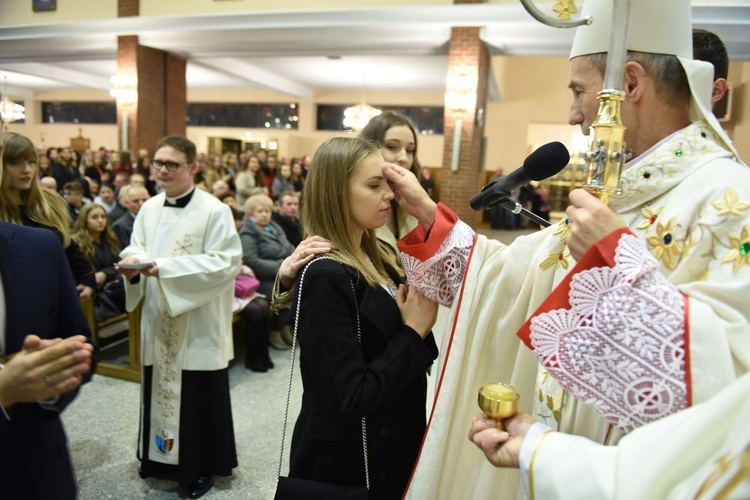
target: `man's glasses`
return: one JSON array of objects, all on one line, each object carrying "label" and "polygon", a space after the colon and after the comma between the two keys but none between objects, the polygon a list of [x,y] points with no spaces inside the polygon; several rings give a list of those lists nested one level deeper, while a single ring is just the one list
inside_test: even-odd
[{"label": "man's glasses", "polygon": [[164,167],[170,172],[175,172],[181,166],[187,163],[179,163],[171,161],[165,161],[154,159],[151,164],[153,170],[157,171]]}]

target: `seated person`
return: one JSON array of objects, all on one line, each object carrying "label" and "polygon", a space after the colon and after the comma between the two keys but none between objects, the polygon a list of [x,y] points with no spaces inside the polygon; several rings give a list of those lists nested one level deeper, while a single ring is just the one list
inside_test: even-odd
[{"label": "seated person", "polygon": [[64,197],[68,205],[69,212],[72,220],[76,220],[81,209],[84,204],[83,197],[84,192],[81,184],[74,181],[65,183],[63,187]]},{"label": "seated person", "polygon": [[[261,283],[258,292],[267,297],[271,295],[276,275],[283,260],[294,252],[295,248],[287,239],[284,232],[280,226],[271,220],[273,209],[273,202],[270,197],[264,194],[258,194],[250,197],[245,203],[246,217],[240,230],[240,237],[243,249],[243,263],[252,269]],[[273,347],[279,349],[287,349],[291,347],[292,341],[291,329],[288,324],[288,309],[272,317],[271,331],[269,343]]]},{"label": "seated person", "polygon": [[[128,188],[123,190],[123,201],[127,212],[112,223],[112,228],[118,239],[120,248],[126,248],[130,243],[131,236],[135,219],[141,207],[150,197],[146,188],[142,186],[132,185]],[[133,176],[140,174],[133,174]]]},{"label": "seated person", "polygon": [[257,285],[258,281],[253,281],[247,278],[256,279],[253,270],[246,265],[242,265],[236,280],[233,314],[240,316],[244,319],[246,351],[245,360],[245,368],[257,372],[266,372],[275,366],[268,355],[271,314],[269,301],[257,292],[257,288],[251,285]]},{"label": "seated person", "polygon": [[97,295],[95,299],[95,315],[98,322],[126,312],[125,307],[125,294],[123,278],[115,271],[114,263],[119,261],[119,256],[120,249],[117,237],[111,228],[105,209],[97,204],[91,203],[83,206],[78,218],[74,224],[72,237],[78,244],[86,257],[94,267],[97,286]]}]

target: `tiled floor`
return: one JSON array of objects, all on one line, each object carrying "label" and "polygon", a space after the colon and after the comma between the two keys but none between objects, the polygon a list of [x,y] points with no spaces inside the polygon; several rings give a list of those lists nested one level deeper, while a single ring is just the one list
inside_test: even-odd
[{"label": "tiled floor", "polygon": [[[81,499],[176,499],[185,494],[179,492],[175,482],[151,478],[143,480],[137,476],[139,462],[136,457],[140,384],[98,376],[82,390],[79,397],[64,413],[70,448],[78,480]],[[271,354],[276,367],[267,373],[254,373],[244,369],[241,352],[230,368],[231,393],[239,466],[230,478],[217,478],[216,485],[204,498],[209,499],[272,499],[275,491],[283,417],[289,371],[289,351],[272,350]],[[479,230],[489,237],[508,243],[520,235],[530,233],[534,230],[512,231]],[[301,385],[296,368],[289,414],[293,418],[298,414],[301,395]],[[447,313],[447,309],[441,308],[435,332],[440,332]]]}]

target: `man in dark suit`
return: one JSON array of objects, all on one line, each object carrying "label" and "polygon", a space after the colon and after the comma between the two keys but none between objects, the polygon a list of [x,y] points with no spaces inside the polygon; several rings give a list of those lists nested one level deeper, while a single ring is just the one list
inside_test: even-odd
[{"label": "man in dark suit", "polygon": [[58,414],[75,398],[79,385],[90,379],[94,346],[88,342],[89,328],[82,312],[75,286],[60,240],[52,231],[26,227],[0,222],[0,360],[0,419],[0,468],[3,476],[0,497],[12,499],[72,499],[76,497],[76,486],[65,434]]},{"label": "man in dark suit", "polygon": [[117,236],[121,250],[125,248],[129,245],[135,219],[141,207],[150,197],[146,187],[131,185],[124,194],[124,205],[128,211],[113,223],[112,228]]},{"label": "man in dark suit", "polygon": [[286,191],[279,195],[279,211],[272,214],[272,220],[278,224],[284,232],[289,242],[295,247],[301,243],[302,239],[302,229],[299,217],[299,198],[294,192]]}]

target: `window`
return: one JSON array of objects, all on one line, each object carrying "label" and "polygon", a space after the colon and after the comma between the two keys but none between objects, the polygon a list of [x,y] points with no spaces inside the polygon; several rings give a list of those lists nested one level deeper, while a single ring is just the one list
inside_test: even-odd
[{"label": "window", "polygon": [[280,104],[244,104],[222,103],[190,103],[188,107],[187,126],[206,126],[279,129],[298,130],[298,103]]},{"label": "window", "polygon": [[42,119],[43,123],[106,124],[117,124],[117,119],[116,102],[42,102]]},{"label": "window", "polygon": [[[419,134],[426,135],[439,134],[443,134],[444,120],[444,107],[407,107],[381,106],[373,105],[382,111],[394,111],[399,112],[407,116],[414,124]],[[351,105],[317,105],[316,130],[348,130],[343,126],[344,112]]]}]

